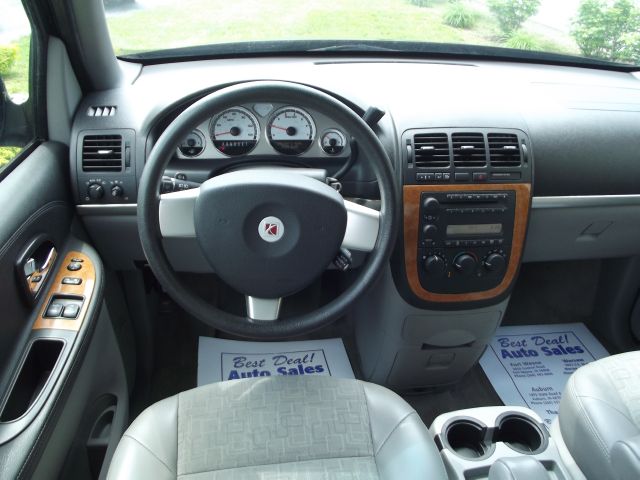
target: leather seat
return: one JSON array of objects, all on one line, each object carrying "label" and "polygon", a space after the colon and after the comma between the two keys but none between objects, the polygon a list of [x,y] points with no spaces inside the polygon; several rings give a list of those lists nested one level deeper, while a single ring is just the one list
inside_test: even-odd
[{"label": "leather seat", "polygon": [[640,479],[640,352],[632,352],[605,358],[581,367],[570,378],[562,398],[559,413],[559,423],[561,439],[582,472],[589,479]]},{"label": "leather seat", "polygon": [[335,479],[348,480],[375,479],[447,479],[439,453],[427,429],[415,411],[396,394],[375,384],[323,376],[302,377],[270,377],[217,383],[184,392],[156,403],[143,412],[126,431],[117,448],[110,466],[107,479],[165,480],[178,478],[194,480],[209,479],[305,479]]}]

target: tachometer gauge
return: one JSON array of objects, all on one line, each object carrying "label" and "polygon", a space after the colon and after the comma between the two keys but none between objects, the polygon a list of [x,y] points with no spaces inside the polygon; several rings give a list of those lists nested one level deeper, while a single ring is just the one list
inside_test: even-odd
[{"label": "tachometer gauge", "polygon": [[254,115],[244,108],[240,107],[234,107],[223,112],[213,119],[210,126],[211,137],[214,145],[221,153],[231,156],[243,155],[248,153],[257,145],[259,133],[258,122]]},{"label": "tachometer gauge", "polygon": [[315,137],[316,131],[315,125],[312,118],[308,112],[296,107],[283,107],[275,112],[271,118],[267,127],[267,135],[271,144],[275,150],[281,153],[289,155],[297,155],[305,152],[311,145]]},{"label": "tachometer gauge", "polygon": [[336,155],[341,153],[344,149],[346,145],[346,138],[344,134],[339,130],[335,129],[328,129],[322,136],[320,142],[321,147],[327,154],[332,155]]}]

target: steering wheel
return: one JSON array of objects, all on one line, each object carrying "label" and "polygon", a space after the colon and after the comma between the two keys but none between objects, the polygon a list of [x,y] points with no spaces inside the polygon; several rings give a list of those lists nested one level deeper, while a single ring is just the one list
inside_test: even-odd
[{"label": "steering wheel", "polygon": [[[186,109],[167,127],[151,151],[143,172],[138,193],[138,228],[143,249],[151,269],[168,294],[185,310],[204,323],[229,333],[252,338],[283,338],[305,333],[328,324],[345,314],[349,308],[377,278],[389,259],[397,228],[399,206],[391,162],[376,135],[360,117],[338,100],[316,89],[295,83],[270,81],[256,81],[231,86],[207,95]],[[198,188],[159,195],[162,175],[178,144],[196,126],[207,120],[216,112],[238,105],[252,102],[293,104],[320,112],[343,126],[358,142],[361,160],[368,162],[376,176],[381,196],[381,210],[377,211],[346,200],[332,187],[314,178],[282,169],[252,169],[229,172],[209,179]],[[195,237],[206,259],[221,279],[246,297],[247,317],[240,317],[218,309],[184,286],[173,269],[162,246],[162,238]],[[327,304],[305,314],[278,319],[282,299],[301,290],[317,279],[334,259],[342,247],[369,253],[352,286]]]}]

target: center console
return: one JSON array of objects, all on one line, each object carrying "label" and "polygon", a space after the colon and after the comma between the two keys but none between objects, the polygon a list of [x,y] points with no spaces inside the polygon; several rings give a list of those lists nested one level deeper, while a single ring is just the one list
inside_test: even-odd
[{"label": "center console", "polygon": [[455,128],[407,129],[401,137],[402,155],[397,160],[397,171],[402,173],[403,203],[403,238],[388,269],[364,301],[354,309],[356,336],[364,378],[401,391],[411,391],[457,383],[476,364],[502,320],[522,258],[530,209],[533,160],[529,137],[520,129]]}]

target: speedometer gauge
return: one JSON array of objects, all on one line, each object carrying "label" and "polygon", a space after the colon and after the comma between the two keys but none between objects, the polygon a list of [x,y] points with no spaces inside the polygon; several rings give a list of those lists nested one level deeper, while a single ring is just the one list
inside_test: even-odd
[{"label": "speedometer gauge", "polygon": [[214,145],[221,153],[232,156],[243,155],[248,153],[257,145],[259,133],[258,122],[254,115],[244,108],[240,107],[234,107],[223,112],[213,119],[210,126],[210,133]]},{"label": "speedometer gauge", "polygon": [[267,135],[271,144],[275,150],[281,153],[289,155],[297,155],[306,151],[311,145],[315,137],[316,131],[315,125],[312,118],[308,112],[296,107],[283,107],[275,112],[268,124],[267,129]]}]

